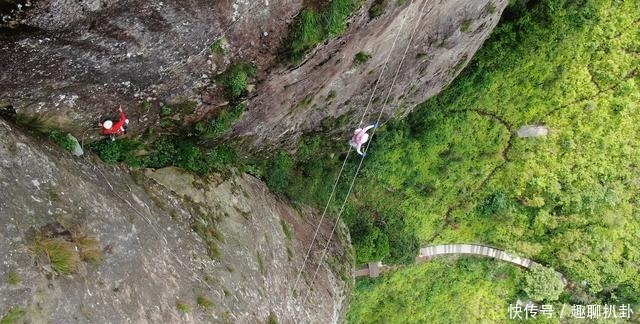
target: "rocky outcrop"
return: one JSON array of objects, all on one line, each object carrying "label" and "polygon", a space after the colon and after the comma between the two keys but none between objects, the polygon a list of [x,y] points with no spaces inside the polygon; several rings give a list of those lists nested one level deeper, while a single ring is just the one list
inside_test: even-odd
[{"label": "rocky outcrop", "polygon": [[[380,111],[387,91],[391,88],[389,104],[383,115],[405,115],[418,103],[437,93],[459,73],[495,26],[507,0],[486,0],[406,1],[401,5],[391,0],[382,16],[370,20],[368,10],[373,1],[368,1],[352,16],[347,34],[318,47],[297,67],[278,62],[278,50],[285,45],[290,25],[304,3],[298,0],[254,1],[237,0],[231,1],[170,0],[150,2],[139,0],[117,1],[80,1],[55,0],[35,2],[35,6],[19,14],[11,28],[3,28],[0,50],[0,105],[11,105],[20,113],[45,117],[78,136],[121,103],[128,108],[133,122],[130,132],[143,132],[147,126],[156,125],[160,103],[192,101],[197,103],[196,115],[200,116],[224,103],[222,92],[212,79],[233,61],[251,61],[258,66],[258,84],[249,100],[247,113],[232,132],[231,137],[239,137],[253,148],[290,145],[305,131],[316,129],[323,120],[345,116],[347,122],[335,127],[340,134],[358,122],[371,97],[373,104],[369,112],[374,114]],[[209,46],[223,34],[225,55],[213,53]],[[372,55],[366,63],[354,67],[353,58],[359,51]],[[403,64],[394,83],[394,76],[412,36]],[[381,73],[389,52],[391,55],[385,73]],[[377,92],[371,95],[378,80]]]},{"label": "rocky outcrop", "polygon": [[[123,168],[102,166],[98,162],[76,157],[57,148],[30,138],[0,119],[0,261],[0,319],[11,309],[24,310],[24,321],[31,323],[262,323],[270,316],[282,323],[299,322],[327,323],[338,322],[349,282],[348,239],[345,235],[331,245],[331,255],[334,261],[323,264],[319,278],[313,285],[311,302],[302,303],[301,298],[310,287],[305,280],[294,295],[291,287],[313,232],[315,215],[310,209],[303,207],[297,209],[270,193],[263,183],[248,175],[225,178],[219,175],[201,179],[175,169],[164,169],[130,174]],[[33,250],[39,232],[68,240],[79,227],[85,235],[96,238],[103,253],[102,261],[92,263],[82,262],[75,275],[59,275],[44,255]],[[203,297],[212,302],[207,309],[198,305],[198,297]],[[315,269],[317,253],[313,253],[307,270]],[[321,237],[333,226],[327,222],[322,228]]]},{"label": "rocky outcrop", "polygon": [[[363,117],[367,122],[376,120],[378,113],[383,110],[383,122],[393,115],[402,117],[409,113],[415,106],[438,93],[453,80],[466,65],[499,21],[499,17],[507,4],[507,0],[490,0],[468,1],[462,0],[428,1],[413,0],[397,7],[390,5],[385,15],[370,20],[365,6],[352,20],[349,30],[345,36],[331,41],[311,54],[303,64],[293,69],[282,68],[274,69],[258,87],[245,118],[235,128],[235,135],[248,137],[250,143],[259,146],[270,147],[274,143],[281,145],[291,144],[305,131],[317,128],[325,119],[348,116],[347,128],[354,128]],[[354,58],[360,51],[372,57],[362,64],[354,64]],[[371,105],[367,114],[363,116],[370,101]],[[339,132],[345,131],[338,125],[335,130]],[[388,95],[389,99],[384,109],[384,101]]]},{"label": "rocky outcrop", "polygon": [[[95,125],[97,121],[111,113],[120,104],[127,108],[132,122],[131,132],[142,132],[146,127],[157,123],[157,114],[160,103],[194,101],[204,110],[199,94],[205,90],[218,94],[211,78],[224,70],[231,60],[252,61],[263,70],[273,64],[282,35],[286,35],[290,20],[301,8],[302,2],[298,0],[246,1],[163,0],[159,1],[129,0],[125,1],[103,0],[76,1],[72,0],[33,1],[33,6],[19,14],[11,27],[0,28],[0,106],[12,105],[18,113],[40,116],[79,136],[81,130]],[[224,59],[211,52],[211,45],[222,36],[226,54]]]}]

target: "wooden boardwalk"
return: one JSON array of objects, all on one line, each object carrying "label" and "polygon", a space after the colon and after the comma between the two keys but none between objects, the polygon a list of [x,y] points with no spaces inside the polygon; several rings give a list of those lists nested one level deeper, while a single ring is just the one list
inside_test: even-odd
[{"label": "wooden boardwalk", "polygon": [[[526,268],[530,268],[535,265],[540,265],[532,260],[516,256],[502,250],[482,245],[470,244],[444,244],[446,245],[427,246],[420,249],[419,254],[416,258],[417,263],[423,262],[439,256],[450,255],[471,255],[489,257],[497,259],[517,265]],[[374,277],[378,277],[379,273],[387,271],[392,267],[385,266],[380,262],[372,262],[365,268],[354,271],[355,277],[367,275]],[[555,273],[565,285],[568,283],[566,279],[559,271]]]},{"label": "wooden boardwalk", "polygon": [[494,258],[518,265],[526,268],[530,268],[537,263],[529,259],[518,257],[501,250],[481,245],[465,244],[445,244],[447,245],[428,246],[420,249],[417,261],[424,259],[428,259],[443,255],[479,255]]}]

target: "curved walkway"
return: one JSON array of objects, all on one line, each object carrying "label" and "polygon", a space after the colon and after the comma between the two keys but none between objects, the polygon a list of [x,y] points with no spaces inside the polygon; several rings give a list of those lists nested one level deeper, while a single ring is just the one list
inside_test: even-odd
[{"label": "curved walkway", "polygon": [[445,244],[447,245],[428,246],[420,249],[418,259],[428,259],[439,256],[455,254],[459,255],[464,254],[485,256],[495,258],[521,266],[526,268],[530,268],[534,265],[539,264],[532,260],[515,256],[504,251],[497,249],[481,245],[465,244]]},{"label": "curved walkway", "polygon": [[[473,255],[490,257],[501,260],[527,268],[531,268],[535,265],[540,265],[540,264],[530,259],[519,257],[498,249],[482,245],[468,244],[447,244],[443,245],[429,246],[420,249],[419,254],[415,261],[420,262],[439,256],[446,255]],[[561,273],[556,271],[556,275],[560,278],[562,282],[566,285],[567,281]]]},{"label": "curved walkway", "polygon": [[[506,252],[502,250],[482,245],[470,244],[444,244],[446,245],[427,246],[420,249],[419,254],[416,258],[417,263],[423,262],[438,256],[449,255],[472,255],[489,257],[505,261],[522,267],[529,268],[540,264],[530,259],[519,257]],[[377,277],[380,273],[392,270],[394,267],[383,265],[382,262],[370,262],[367,267],[354,271],[354,276],[364,276]],[[555,271],[558,278],[566,285],[568,282],[562,273]]]}]

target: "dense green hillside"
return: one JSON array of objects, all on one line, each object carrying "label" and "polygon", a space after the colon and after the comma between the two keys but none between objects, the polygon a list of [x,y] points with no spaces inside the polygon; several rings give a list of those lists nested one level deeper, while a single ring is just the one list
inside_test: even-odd
[{"label": "dense green hillside", "polygon": [[[405,231],[414,233],[422,243],[482,242],[515,251],[564,272],[575,283],[565,301],[579,303],[638,303],[640,294],[639,264],[640,260],[640,165],[639,98],[640,3],[636,1],[568,1],[546,0],[523,10],[516,19],[502,22],[472,63],[451,87],[416,110],[407,122],[398,122],[379,135],[366,170],[356,203],[388,199],[403,211],[390,217],[402,217],[407,225]],[[413,305],[404,303],[365,305],[370,299],[386,295],[395,280],[402,281],[398,273],[367,290],[359,286],[349,318],[356,322],[385,318],[366,311],[369,306],[389,315]],[[367,237],[376,236],[388,240],[397,254],[410,253],[404,246],[393,246],[393,233],[374,223],[368,234],[354,236],[359,262],[383,256],[374,254]],[[527,124],[546,124],[551,134],[543,139],[523,139],[515,136],[516,129]],[[426,290],[438,280],[436,266],[429,265],[406,272],[408,281],[422,272]],[[491,292],[483,282],[471,283],[475,303],[486,297],[475,298],[479,291]],[[434,299],[421,298],[414,307],[427,307],[434,302],[442,308],[447,304]],[[349,222],[354,229],[370,216],[363,212]],[[446,322],[454,310],[447,310],[433,321]],[[461,274],[454,268],[454,277],[461,275],[463,283],[477,273]],[[454,280],[451,290],[463,284]],[[464,302],[459,298],[452,298],[452,303]],[[499,318],[506,318],[505,308]]]},{"label": "dense green hillside", "polygon": [[[343,217],[350,228],[359,263],[382,259],[386,263],[410,263],[421,244],[472,242],[489,244],[526,256],[562,271],[574,284],[565,301],[581,302],[638,303],[640,294],[640,201],[640,134],[639,130],[640,2],[632,0],[602,1],[541,0],[511,4],[501,23],[471,63],[452,85],[441,94],[422,105],[405,120],[389,123],[378,132]],[[311,137],[292,158],[284,153],[270,163],[266,178],[271,185],[298,201],[325,203],[334,178],[343,154],[326,155],[326,143]],[[349,318],[356,322],[377,319],[363,306],[372,298],[387,298],[385,291],[400,289],[388,286],[403,280],[396,274],[372,286],[359,286]],[[420,277],[427,281],[416,289],[432,289],[439,264],[408,270],[408,280]],[[542,138],[518,138],[515,133],[522,125],[543,124],[550,128],[549,136]],[[428,306],[386,302],[377,306],[387,313],[404,312],[404,307]],[[347,180],[357,162],[355,157],[347,163]],[[345,179],[338,189],[338,205],[348,183]],[[486,283],[478,282],[476,288],[482,289]],[[479,269],[468,276],[478,276]]]},{"label": "dense green hillside", "polygon": [[443,259],[417,267],[413,267],[385,276],[374,283],[368,279],[359,281],[347,322],[358,323],[478,323],[488,320],[508,319],[505,313],[508,309],[510,300],[513,303],[518,293],[518,287],[522,281],[523,271],[507,264],[488,260],[462,259],[457,262]]}]

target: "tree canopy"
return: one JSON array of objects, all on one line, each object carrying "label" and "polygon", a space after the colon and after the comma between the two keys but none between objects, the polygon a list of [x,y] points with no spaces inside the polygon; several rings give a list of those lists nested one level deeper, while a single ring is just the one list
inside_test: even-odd
[{"label": "tree canopy", "polygon": [[535,301],[556,301],[563,291],[564,285],[554,269],[535,264],[525,276],[524,289],[528,296],[528,297]]}]

